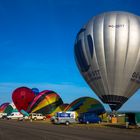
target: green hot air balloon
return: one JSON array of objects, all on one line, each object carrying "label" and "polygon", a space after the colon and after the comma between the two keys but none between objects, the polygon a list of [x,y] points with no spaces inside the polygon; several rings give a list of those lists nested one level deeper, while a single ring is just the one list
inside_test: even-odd
[{"label": "green hot air balloon", "polygon": [[117,12],[109,12],[98,15],[94,17],[81,29],[77,35],[75,43],[75,58],[79,69],[82,75],[86,81],[99,98],[105,103],[109,104],[112,110],[117,110],[140,88],[140,18],[133,14],[126,12]]}]

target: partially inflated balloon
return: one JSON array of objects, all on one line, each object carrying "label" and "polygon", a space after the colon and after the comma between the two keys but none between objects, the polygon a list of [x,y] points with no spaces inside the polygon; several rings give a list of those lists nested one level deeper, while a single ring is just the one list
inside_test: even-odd
[{"label": "partially inflated balloon", "polygon": [[104,13],[94,17],[83,27],[77,35],[75,46],[75,56],[78,67],[81,73],[94,92],[96,93],[103,102],[109,104],[112,110],[117,110],[137,91],[140,87],[140,18],[133,14],[125,12],[107,12],[109,13]]},{"label": "partially inflated balloon", "polygon": [[28,110],[28,112],[33,113],[42,113],[44,115],[48,115],[52,113],[56,108],[62,104],[63,104],[63,102],[59,95],[53,91],[47,90],[40,92],[39,95],[36,96],[33,101]]},{"label": "partially inflated balloon", "polygon": [[0,113],[4,113],[5,110],[9,104],[10,103],[3,103],[0,107]]},{"label": "partially inflated balloon", "polygon": [[27,110],[29,106],[33,100],[35,96],[35,95],[32,90],[26,87],[22,87],[18,88],[14,91],[12,95],[12,99],[15,105],[18,110],[19,111],[23,109],[23,110],[27,111]]},{"label": "partially inflated balloon", "polygon": [[74,101],[69,105],[65,108],[65,111],[74,111],[76,112],[76,116],[77,116],[81,113],[88,113],[86,112],[90,113],[94,113],[98,115],[100,115],[106,112],[105,111],[105,110],[102,104],[97,100],[93,98],[89,97],[83,97],[79,98]]},{"label": "partially inflated balloon", "polygon": [[39,89],[37,88],[32,88],[32,90],[36,96],[37,95],[39,94]]},{"label": "partially inflated balloon", "polygon": [[50,118],[56,114],[56,112],[62,112],[67,108],[69,104],[65,104],[67,103],[63,104],[62,104],[56,108],[56,109],[52,111],[53,112],[46,117]]},{"label": "partially inflated balloon", "polygon": [[29,113],[22,109],[20,112],[23,116],[29,116]]},{"label": "partially inflated balloon", "polygon": [[11,103],[5,108],[4,113],[7,113],[7,115],[11,114],[13,112],[17,112],[17,110],[14,104],[15,103]]}]

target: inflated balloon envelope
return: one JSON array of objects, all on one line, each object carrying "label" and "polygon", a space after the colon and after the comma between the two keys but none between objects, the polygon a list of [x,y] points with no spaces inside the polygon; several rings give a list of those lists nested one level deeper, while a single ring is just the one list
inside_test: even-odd
[{"label": "inflated balloon envelope", "polygon": [[29,116],[29,113],[22,109],[22,110],[19,112],[25,116]]},{"label": "inflated balloon envelope", "polygon": [[12,112],[16,112],[17,110],[13,102],[11,103],[5,108],[4,113],[7,113],[7,115],[11,114]]},{"label": "inflated balloon envelope", "polygon": [[63,104],[63,102],[61,98],[58,94],[53,91],[49,90],[45,90],[41,92],[34,98],[34,99],[28,108],[28,112],[31,113],[42,113],[44,115],[49,116],[55,111],[57,107]]},{"label": "inflated balloon envelope", "polygon": [[126,12],[117,12],[113,11],[115,12],[110,12],[104,13],[94,17],[81,29],[77,35],[75,43],[75,58],[79,69],[84,78],[92,89],[98,96],[103,102],[109,104],[112,110],[117,110],[140,88],[140,18],[133,14]]},{"label": "inflated balloon envelope", "polygon": [[12,94],[12,99],[15,105],[19,112],[22,110],[28,111],[27,110],[29,106],[32,102],[35,96],[34,92],[29,88],[27,87],[20,87],[16,89],[15,89]]},{"label": "inflated balloon envelope", "polygon": [[10,103],[2,103],[4,104],[0,105],[0,113],[4,113],[5,110]]},{"label": "inflated balloon envelope", "polygon": [[78,117],[80,113],[93,113],[99,115],[101,115],[105,113],[106,112],[102,104],[97,100],[93,98],[89,97],[81,97],[75,100],[66,107],[64,111],[75,111],[76,117]]}]

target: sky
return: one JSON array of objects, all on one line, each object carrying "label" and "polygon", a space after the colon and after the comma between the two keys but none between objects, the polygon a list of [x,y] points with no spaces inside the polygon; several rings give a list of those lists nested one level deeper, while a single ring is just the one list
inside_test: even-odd
[{"label": "sky", "polygon": [[[0,105],[4,102],[12,102],[11,96],[13,91],[18,87],[22,86],[26,86],[30,88],[37,87],[41,91],[46,89],[50,89],[56,91],[62,98],[65,103],[70,103],[74,100],[82,96],[89,96],[94,98],[99,99],[86,83],[80,74],[75,62],[74,55],[74,46],[75,38],[77,33],[83,25],[87,23],[92,17],[97,15],[103,12],[112,11],[124,11],[131,12],[137,15],[140,15],[140,0],[11,0],[0,0]],[[136,110],[140,111],[140,91],[138,91],[124,104],[121,110]],[[106,109],[110,108],[105,104]]]}]

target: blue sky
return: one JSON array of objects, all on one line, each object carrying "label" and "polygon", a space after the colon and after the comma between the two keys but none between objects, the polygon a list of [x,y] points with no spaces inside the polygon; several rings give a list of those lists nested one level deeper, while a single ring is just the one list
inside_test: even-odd
[{"label": "blue sky", "polygon": [[[7,101],[11,101],[11,97],[12,91],[16,88],[20,86],[36,87],[40,89],[40,91],[46,89],[51,89],[58,92],[65,102],[69,103],[75,99],[82,96],[89,96],[99,99],[91,90],[83,79],[79,72],[75,63],[73,50],[75,38],[77,33],[82,26],[92,17],[100,13],[108,11],[126,11],[131,12],[135,14],[140,15],[140,0],[11,0],[1,0],[0,3],[0,104]],[[122,110],[140,110],[140,106],[139,102],[140,98],[140,92],[137,92],[122,108]],[[107,105],[104,106],[108,109]]]}]

